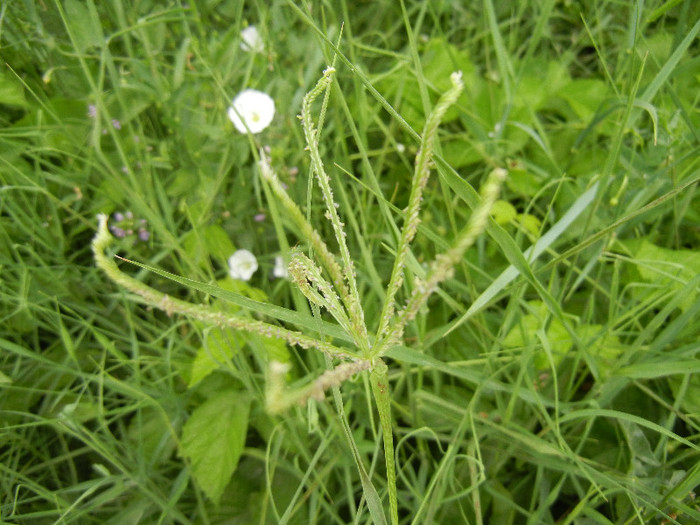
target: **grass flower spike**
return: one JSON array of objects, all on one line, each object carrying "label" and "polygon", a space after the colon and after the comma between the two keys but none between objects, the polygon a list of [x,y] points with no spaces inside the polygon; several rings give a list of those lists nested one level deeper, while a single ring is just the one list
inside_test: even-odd
[{"label": "grass flower spike", "polygon": [[214,310],[204,305],[190,303],[167,295],[122,272],[112,258],[105,253],[114,238],[109,233],[107,216],[101,213],[98,217],[99,224],[97,232],[92,242],[92,249],[97,266],[115,283],[141,298],[146,304],[165,311],[168,315],[179,314],[219,327],[226,327],[281,340],[304,349],[315,348],[330,357],[359,360],[356,354],[328,343],[276,325]]},{"label": "grass flower spike", "polygon": [[253,253],[244,249],[239,249],[228,259],[229,269],[229,275],[234,279],[245,281],[249,280],[258,268],[257,259]]},{"label": "grass flower spike", "polygon": [[228,116],[238,131],[245,134],[248,131],[253,134],[258,134],[268,127],[274,118],[275,110],[275,104],[273,99],[266,93],[252,89],[246,89],[238,94],[233,100],[231,106],[228,110]]},{"label": "grass flower spike", "polygon": [[451,76],[452,88],[442,95],[434,109],[427,118],[423,132],[421,146],[416,156],[414,173],[409,200],[405,213],[403,226],[392,273],[388,287],[384,307],[380,319],[378,334],[384,334],[395,311],[395,297],[403,282],[403,272],[410,245],[417,231],[420,220],[419,214],[423,191],[429,179],[432,160],[438,127],[444,115],[451,105],[455,103],[463,90],[462,72],[454,72]]},{"label": "grass flower spike", "polygon": [[700,0],[463,2],[439,0],[382,2],[308,1],[175,0],[170,2],[70,0],[0,2],[0,287],[0,524],[45,523],[280,524],[358,525],[503,524],[700,525]]}]

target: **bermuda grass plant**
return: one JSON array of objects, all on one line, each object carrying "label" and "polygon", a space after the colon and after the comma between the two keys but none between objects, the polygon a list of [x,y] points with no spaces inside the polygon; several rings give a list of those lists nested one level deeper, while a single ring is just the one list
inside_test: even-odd
[{"label": "bermuda grass plant", "polygon": [[13,2],[0,7],[1,198],[2,332],[0,339],[0,523],[469,523],[479,524],[700,523],[700,358],[700,183],[699,7],[693,2],[385,2],[112,2],[56,0],[49,3]]}]

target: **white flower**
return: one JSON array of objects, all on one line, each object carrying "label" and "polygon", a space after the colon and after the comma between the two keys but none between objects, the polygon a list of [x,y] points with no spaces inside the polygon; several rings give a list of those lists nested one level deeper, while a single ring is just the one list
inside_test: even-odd
[{"label": "white flower", "polygon": [[229,273],[232,278],[245,281],[249,280],[258,268],[257,260],[253,253],[244,249],[239,249],[228,259],[229,269]]},{"label": "white flower", "polygon": [[288,278],[288,270],[283,257],[281,256],[275,256],[275,265],[273,269],[273,276],[276,278]]},{"label": "white flower", "polygon": [[242,50],[256,53],[260,53],[264,51],[264,43],[257,29],[254,25],[250,25],[241,31],[240,35],[241,39],[240,47]]},{"label": "white flower", "polygon": [[259,133],[269,126],[274,116],[275,110],[275,104],[273,99],[265,93],[254,89],[246,89],[238,94],[232,101],[232,105],[228,110],[228,116],[238,131],[246,134],[248,130],[254,134]]}]

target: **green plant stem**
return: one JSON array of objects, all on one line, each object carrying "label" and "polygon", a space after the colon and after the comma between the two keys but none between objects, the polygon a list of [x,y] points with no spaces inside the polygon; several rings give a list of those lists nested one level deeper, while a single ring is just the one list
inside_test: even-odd
[{"label": "green plant stem", "polygon": [[100,215],[98,230],[92,242],[92,249],[97,266],[105,272],[109,278],[117,284],[141,297],[147,304],[165,311],[169,315],[177,313],[221,327],[228,327],[253,333],[267,337],[282,339],[288,343],[306,349],[315,348],[332,357],[356,359],[358,356],[354,353],[279,326],[251,319],[244,318],[217,311],[205,306],[193,304],[179,299],[173,298],[121,272],[115,262],[110,258],[106,256],[105,251],[113,239],[107,228],[107,215]]},{"label": "green plant stem", "polygon": [[388,378],[388,367],[381,359],[377,359],[370,373],[370,378],[372,389],[379,415],[382,431],[386,469],[387,473],[387,485],[389,496],[392,525],[398,525],[398,510],[395,463],[391,411],[391,402]]}]

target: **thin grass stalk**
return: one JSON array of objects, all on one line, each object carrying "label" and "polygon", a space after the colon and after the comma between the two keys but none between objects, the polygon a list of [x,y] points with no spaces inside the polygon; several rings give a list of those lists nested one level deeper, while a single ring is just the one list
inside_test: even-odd
[{"label": "thin grass stalk", "polygon": [[394,452],[391,410],[391,399],[388,378],[388,366],[380,359],[376,359],[370,374],[371,385],[378,411],[382,430],[386,470],[387,472],[387,487],[389,496],[391,519],[392,525],[398,525],[398,506],[397,497],[396,474]]},{"label": "thin grass stalk", "polygon": [[424,190],[429,178],[438,127],[447,110],[456,102],[464,88],[461,72],[455,72],[451,76],[452,87],[441,96],[435,107],[428,117],[422,135],[420,148],[416,156],[411,192],[397,249],[395,259],[377,332],[378,337],[386,331],[394,315],[395,309],[395,297],[403,283],[405,262],[408,254],[410,244],[415,236],[420,220],[419,214]]}]

